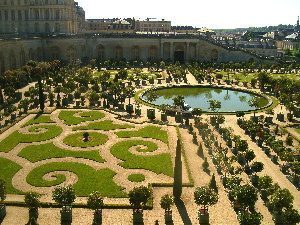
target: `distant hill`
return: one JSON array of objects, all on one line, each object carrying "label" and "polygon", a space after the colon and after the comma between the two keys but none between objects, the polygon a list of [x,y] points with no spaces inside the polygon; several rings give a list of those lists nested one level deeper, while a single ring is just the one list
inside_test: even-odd
[{"label": "distant hill", "polygon": [[293,29],[294,27],[294,25],[287,25],[279,24],[281,25],[274,26],[256,27],[243,28],[227,29],[215,29],[216,32],[221,33],[242,33],[246,31],[259,32],[269,32],[277,30],[286,29]]}]

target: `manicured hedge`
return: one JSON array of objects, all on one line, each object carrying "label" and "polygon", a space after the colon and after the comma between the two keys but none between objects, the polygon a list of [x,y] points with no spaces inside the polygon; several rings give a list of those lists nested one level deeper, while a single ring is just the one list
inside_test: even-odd
[{"label": "manicured hedge", "polygon": [[[153,143],[149,141],[135,140],[128,140],[117,143],[111,149],[111,153],[116,157],[124,161],[118,164],[124,168],[133,169],[144,169],[152,171],[158,174],[164,174],[171,177],[173,176],[173,169],[172,162],[170,154],[166,153],[151,156],[141,155],[136,155],[129,152],[129,148],[136,146],[143,146],[147,148],[142,151],[153,151]],[[157,145],[156,148],[157,150]]]},{"label": "manicured hedge", "polygon": [[66,181],[66,177],[62,174],[57,174],[54,180],[43,180],[43,176],[50,172],[61,171],[67,171],[77,174],[78,180],[73,186],[78,196],[87,196],[94,191],[100,192],[103,196],[108,197],[125,197],[126,195],[122,188],[115,183],[113,179],[116,173],[108,168],[97,170],[87,165],[79,163],[71,162],[54,162],[52,163],[48,163],[38,167],[32,170],[27,177],[26,180],[28,183],[36,187],[49,187],[58,185]]},{"label": "manicured hedge", "polygon": [[147,126],[143,128],[142,128],[137,131],[121,131],[116,133],[118,137],[123,138],[137,137],[150,138],[156,139],[161,141],[167,144],[168,142],[168,136],[167,132],[163,130],[159,127],[155,126]]},{"label": "manicured hedge", "polygon": [[[63,110],[65,111],[61,111],[59,115],[59,119],[63,120],[65,124],[70,125],[77,125],[83,122],[97,120],[105,117],[105,114],[99,111],[70,111]],[[78,113],[78,117],[77,115],[74,115]]]},{"label": "manicured hedge", "polygon": [[114,121],[106,120],[105,121],[93,122],[89,123],[87,126],[83,126],[75,127],[73,128],[74,132],[76,130],[102,130],[106,131],[118,129],[134,128],[134,126],[125,124],[117,124],[112,122]]},{"label": "manicured hedge", "polygon": [[[54,138],[60,135],[63,131],[64,130],[60,127],[55,125],[38,125],[31,127],[27,130],[32,133],[31,134],[27,134],[21,133],[17,131],[14,132],[6,138],[0,142],[0,152],[8,152],[18,145],[20,143],[28,143],[39,142],[49,140]],[[44,131],[39,133],[39,129],[46,129],[45,133]]]},{"label": "manicured hedge", "polygon": [[100,155],[98,151],[97,150],[91,151],[69,151],[71,150],[62,149],[56,146],[52,143],[46,143],[48,144],[35,145],[31,145],[24,148],[18,155],[19,156],[24,158],[34,163],[43,160],[54,158],[66,158],[64,157],[82,158],[87,159],[99,162],[101,163],[105,161]]}]

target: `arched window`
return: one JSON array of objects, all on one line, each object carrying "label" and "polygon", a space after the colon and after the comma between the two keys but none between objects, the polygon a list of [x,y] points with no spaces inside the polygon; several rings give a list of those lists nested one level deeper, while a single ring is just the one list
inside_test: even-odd
[{"label": "arched window", "polygon": [[157,52],[158,54],[157,47],[155,46],[151,46],[149,49],[149,59],[152,60],[153,60],[157,59],[157,54],[158,56]]},{"label": "arched window", "polygon": [[139,60],[140,58],[140,50],[139,46],[133,46],[132,51],[132,60]]},{"label": "arched window", "polygon": [[35,23],[34,26],[34,31],[35,33],[39,33],[40,32],[39,23]]},{"label": "arched window", "polygon": [[49,23],[45,23],[45,31],[46,33],[50,33],[50,27]]},{"label": "arched window", "polygon": [[76,51],[74,46],[70,46],[67,50],[67,58],[69,62],[74,62],[76,58]]},{"label": "arched window", "polygon": [[60,60],[61,58],[61,52],[59,47],[57,46],[53,46],[55,47],[51,47],[50,52],[52,61],[53,60]]},{"label": "arched window", "polygon": [[10,58],[10,69],[16,69],[17,67],[17,62],[16,57],[14,52],[12,51],[9,58]]},{"label": "arched window", "polygon": [[5,65],[4,58],[1,52],[0,54],[0,76],[4,74],[5,70]]},{"label": "arched window", "polygon": [[216,62],[214,61],[218,61],[219,55],[218,51],[215,49],[214,48],[211,52],[211,61]]},{"label": "arched window", "polygon": [[103,45],[98,45],[97,48],[97,59],[101,61],[104,61],[105,59],[105,49]]},{"label": "arched window", "polygon": [[30,48],[28,54],[29,60],[34,60],[35,59],[34,52],[32,48]]},{"label": "arched window", "polygon": [[123,48],[121,46],[117,46],[115,50],[115,56],[116,60],[122,60],[123,58]]},{"label": "arched window", "polygon": [[55,32],[58,33],[60,32],[60,24],[59,23],[55,23]]},{"label": "arched window", "polygon": [[25,53],[23,49],[22,49],[20,53],[20,64],[21,66],[25,65],[26,61],[25,57]]},{"label": "arched window", "polygon": [[43,52],[41,47],[39,47],[38,49],[37,47],[36,53],[36,57],[38,61],[42,61],[43,59]]}]

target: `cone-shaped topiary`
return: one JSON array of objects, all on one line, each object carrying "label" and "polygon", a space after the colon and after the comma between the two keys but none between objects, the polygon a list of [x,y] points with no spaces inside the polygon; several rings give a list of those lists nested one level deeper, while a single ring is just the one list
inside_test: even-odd
[{"label": "cone-shaped topiary", "polygon": [[216,193],[218,193],[218,189],[215,178],[215,174],[213,174],[211,179],[209,183],[209,188],[213,189]]},{"label": "cone-shaped topiary", "polygon": [[174,197],[179,199],[182,193],[182,168],[181,153],[182,145],[181,147],[181,142],[178,138],[177,142],[176,153],[175,161],[174,174],[173,192]]}]

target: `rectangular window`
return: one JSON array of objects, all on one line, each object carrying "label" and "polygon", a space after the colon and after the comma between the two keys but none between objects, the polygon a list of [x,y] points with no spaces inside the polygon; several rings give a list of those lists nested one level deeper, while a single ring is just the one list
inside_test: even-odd
[{"label": "rectangular window", "polygon": [[60,12],[61,11],[57,10],[55,12],[55,19],[59,20],[60,18]]},{"label": "rectangular window", "polygon": [[50,16],[49,9],[46,9],[45,12],[45,19],[48,20],[49,20],[50,17],[49,14]]},{"label": "rectangular window", "polygon": [[8,11],[6,11],[4,12],[5,16],[5,21],[8,21]]},{"label": "rectangular window", "polygon": [[15,21],[15,11],[13,9],[11,12],[11,20],[14,21]]},{"label": "rectangular window", "polygon": [[25,20],[29,20],[29,11],[27,10],[25,10]]},{"label": "rectangular window", "polygon": [[22,19],[22,11],[20,10],[18,10],[18,20],[21,21]]}]

